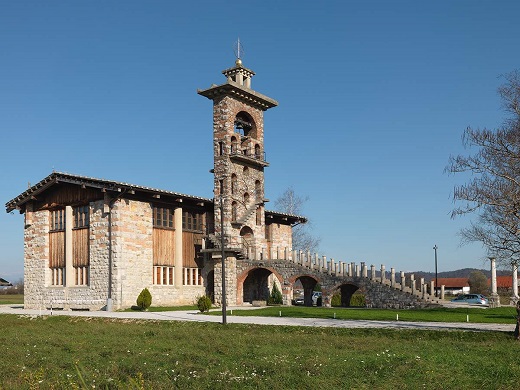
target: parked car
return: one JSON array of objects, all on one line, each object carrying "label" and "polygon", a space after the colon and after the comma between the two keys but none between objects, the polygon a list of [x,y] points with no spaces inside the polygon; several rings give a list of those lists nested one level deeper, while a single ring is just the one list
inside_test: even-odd
[{"label": "parked car", "polygon": [[300,297],[293,299],[294,303],[292,304],[297,305],[302,305],[303,307],[304,303],[304,297]]},{"label": "parked car", "polygon": [[451,302],[458,303],[477,304],[488,305],[489,303],[488,299],[485,296],[481,294],[462,294],[464,295],[459,295],[458,297],[451,300]]},{"label": "parked car", "polygon": [[318,305],[318,299],[321,298],[322,298],[322,292],[316,291],[314,291],[312,297],[312,304],[314,305]]}]

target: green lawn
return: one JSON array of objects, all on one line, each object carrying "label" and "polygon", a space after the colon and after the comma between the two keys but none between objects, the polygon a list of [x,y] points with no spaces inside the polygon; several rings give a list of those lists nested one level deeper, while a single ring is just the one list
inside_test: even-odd
[{"label": "green lawn", "polygon": [[71,388],[146,389],[346,389],[350,388],[361,389],[508,389],[517,388],[520,381],[520,366],[517,362],[520,345],[506,332],[480,332],[350,329],[266,326],[165,321],[137,321],[56,316],[42,317],[20,317],[12,315],[0,315],[2,362],[1,389],[67,389]]},{"label": "green lawn", "polygon": [[22,294],[12,294],[14,295],[8,294],[4,294],[6,295],[0,295],[0,304],[23,304],[24,302],[24,295]]},{"label": "green lawn", "polygon": [[[468,318],[470,322],[481,323],[515,323],[516,311],[514,307],[503,307],[491,309],[483,308],[441,308],[405,310],[380,309],[346,308],[305,307],[300,306],[275,306],[252,310],[233,310],[232,316],[265,316],[270,317],[277,316],[287,317],[308,318],[334,318],[338,319],[392,321],[397,320],[397,315],[399,321],[466,322]],[[220,311],[212,311],[211,314],[220,315]],[[231,315],[230,310],[227,314]]]}]

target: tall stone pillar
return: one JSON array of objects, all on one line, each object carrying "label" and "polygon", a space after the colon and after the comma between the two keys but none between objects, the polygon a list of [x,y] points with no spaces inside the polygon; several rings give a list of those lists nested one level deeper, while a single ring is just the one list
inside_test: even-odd
[{"label": "tall stone pillar", "polygon": [[368,271],[367,266],[365,262],[363,262],[361,263],[362,271],[362,276],[365,278],[369,277],[368,276]]},{"label": "tall stone pillar", "polygon": [[73,249],[72,245],[73,237],[72,230],[73,232],[73,210],[71,206],[66,206],[65,209],[65,268],[65,287],[71,287],[75,285],[74,271],[73,264]]},{"label": "tall stone pillar", "polygon": [[371,280],[374,281],[375,281],[376,277],[376,275],[375,266],[373,265],[371,265]]},{"label": "tall stone pillar", "polygon": [[390,278],[391,283],[391,287],[395,287],[395,270],[392,266],[391,271],[391,280]]},{"label": "tall stone pillar", "polygon": [[401,280],[401,290],[404,291],[406,286],[406,281],[405,272],[403,271],[400,272]]},{"label": "tall stone pillar", "polygon": [[174,210],[174,222],[175,230],[174,239],[175,243],[174,256],[174,286],[181,288],[183,284],[183,255],[182,250],[183,246],[182,235],[182,209],[183,208],[179,207]]},{"label": "tall stone pillar", "polygon": [[498,307],[500,306],[500,302],[499,297],[497,291],[496,267],[496,259],[494,258],[490,258],[491,268],[491,295],[489,301],[489,307]]},{"label": "tall stone pillar", "polygon": [[435,282],[433,279],[430,283],[430,294],[432,297],[435,296]]},{"label": "tall stone pillar", "polygon": [[441,291],[440,296],[441,300],[444,300],[445,296],[445,285],[441,285]]},{"label": "tall stone pillar", "polygon": [[386,277],[385,265],[381,264],[381,284],[384,284]]}]

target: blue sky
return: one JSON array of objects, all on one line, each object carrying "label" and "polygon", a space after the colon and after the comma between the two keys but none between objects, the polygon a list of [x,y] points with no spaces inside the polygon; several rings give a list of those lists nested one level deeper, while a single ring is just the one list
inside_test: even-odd
[{"label": "blue sky", "polygon": [[[397,271],[434,271],[434,244],[438,244],[439,271],[470,267],[484,267],[485,250],[478,244],[461,246],[457,233],[470,219],[450,220],[452,186],[465,180],[442,173],[450,154],[464,153],[460,137],[466,126],[497,128],[506,117],[495,89],[504,81],[499,76],[520,67],[518,46],[520,3],[516,1],[270,1],[237,3],[229,1],[123,1],[4,1],[0,3],[0,130],[2,137],[0,199],[7,202],[55,170],[153,187],[212,198],[212,103],[195,92],[226,81],[220,72],[234,64],[233,44],[239,36],[245,50],[244,65],[256,72],[252,88],[279,101],[280,106],[265,113],[265,147],[270,167],[266,169],[266,196],[273,201],[289,186],[308,198],[304,210],[313,223],[313,232],[322,238],[320,253],[334,259],[395,267]],[[0,214],[0,277],[16,280],[23,274],[23,216],[4,212]]]}]

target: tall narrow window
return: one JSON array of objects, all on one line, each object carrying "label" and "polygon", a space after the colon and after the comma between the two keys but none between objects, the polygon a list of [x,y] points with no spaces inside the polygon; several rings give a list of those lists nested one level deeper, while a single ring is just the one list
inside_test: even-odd
[{"label": "tall narrow window", "polygon": [[234,201],[232,203],[232,208],[231,217],[232,221],[236,221],[237,219],[237,203],[238,202]]},{"label": "tall narrow window", "polygon": [[175,234],[178,234],[174,229],[174,210],[171,208],[157,206],[153,208],[153,235],[152,239],[153,243],[153,284],[160,285],[173,285],[175,245]]},{"label": "tall narrow window", "polygon": [[248,193],[245,193],[243,197],[244,205],[247,208],[249,205],[249,201],[250,197]]},{"label": "tall narrow window", "polygon": [[260,159],[261,156],[260,147],[258,144],[255,144],[255,157],[256,159]]},{"label": "tall narrow window", "polygon": [[231,177],[231,194],[235,194],[237,190],[237,175],[233,173]]},{"label": "tall narrow window", "polygon": [[221,141],[218,143],[219,147],[219,154],[221,157],[224,153],[223,152],[224,145],[223,147],[223,142]]},{"label": "tall narrow window", "polygon": [[74,274],[74,285],[88,285],[89,281],[89,205],[83,205],[85,206],[73,207],[73,217],[74,221],[72,239],[73,262]]},{"label": "tall narrow window", "polygon": [[224,180],[219,180],[219,194],[222,194],[220,195],[224,194]]},{"label": "tall narrow window", "polygon": [[65,266],[66,262],[65,257],[65,209],[58,209],[56,210],[50,211],[49,230],[49,267],[51,270],[51,285],[56,286],[65,286]]}]

